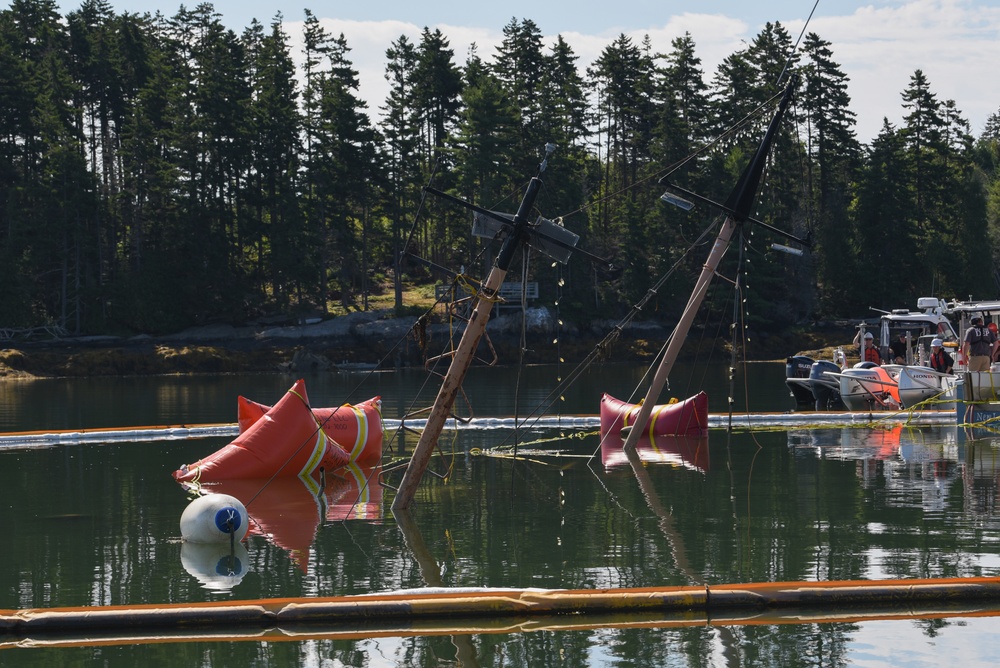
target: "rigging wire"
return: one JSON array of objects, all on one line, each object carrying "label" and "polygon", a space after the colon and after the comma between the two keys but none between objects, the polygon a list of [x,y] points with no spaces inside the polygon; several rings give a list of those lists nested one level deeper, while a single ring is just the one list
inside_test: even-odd
[{"label": "rigging wire", "polygon": [[[665,281],[679,266],[679,259],[661,280],[657,282],[633,308],[595,348],[581,364],[572,372],[568,378],[560,383],[554,392],[544,399],[528,417],[535,416],[535,421],[542,416],[542,411],[547,410],[555,400],[552,395],[559,396],[595,361],[604,355],[607,349],[620,335],[622,330],[638,313],[647,302],[654,296]],[[627,191],[644,185],[658,176],[661,181],[669,176],[710,148],[739,132],[780,96],[779,92],[753,110],[728,130],[685,158],[648,177],[562,216],[564,219],[572,215],[602,203]],[[526,304],[522,294],[521,305],[522,309],[521,338],[518,381],[515,394],[516,404],[520,386],[520,371],[523,364],[526,345]],[[801,33],[792,53],[788,58],[778,82],[783,78],[792,60],[793,55],[802,37]],[[415,217],[404,251],[409,245],[415,233],[417,221]],[[681,257],[682,260],[707,234],[707,229]],[[516,413],[514,433],[515,444],[514,449],[516,458],[518,425],[520,421]],[[527,275],[527,257],[522,274],[522,292],[525,288]],[[426,189],[422,196],[417,215],[422,211],[426,198]],[[440,159],[435,164],[435,174],[439,164]],[[489,245],[485,244],[480,257]],[[515,406],[515,411],[519,411],[519,406]],[[818,6],[818,0],[813,10]],[[661,352],[665,350],[666,342]]]},{"label": "rigging wire", "polygon": [[795,55],[798,50],[799,45],[806,31],[815,11],[819,4],[819,0],[816,0],[812,9],[804,24],[799,36],[787,58],[783,69],[778,78],[776,85],[780,85],[793,61]]},{"label": "rigging wire", "polygon": [[[527,351],[526,318],[526,291],[528,270],[530,258],[529,248],[525,246],[522,250],[521,299],[521,323],[519,341],[519,350],[518,365],[515,384],[514,403],[514,441],[513,456],[516,461],[518,450],[518,434],[517,425],[519,421],[520,405],[520,393],[522,373],[524,368],[525,355]],[[513,502],[513,495],[514,475],[511,479],[511,499]]]},{"label": "rigging wire", "polygon": [[[517,423],[522,428],[530,428],[542,418],[548,410],[579,378],[593,363],[606,357],[612,346],[624,330],[652,298],[656,296],[660,288],[679,268],[684,259],[696,248],[700,246],[720,222],[718,218],[711,222],[675,262],[671,267],[644,295],[601,341],[597,343],[584,359],[574,367],[560,383],[542,399],[528,415]],[[509,436],[496,447],[503,447],[511,437]],[[666,342],[661,352],[665,350]]]}]

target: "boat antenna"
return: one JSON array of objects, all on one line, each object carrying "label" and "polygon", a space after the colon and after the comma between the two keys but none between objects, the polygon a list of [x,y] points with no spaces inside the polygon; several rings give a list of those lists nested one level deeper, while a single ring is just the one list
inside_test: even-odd
[{"label": "boat antenna", "polygon": [[649,418],[657,399],[667,380],[697,312],[703,302],[710,283],[727,249],[736,227],[750,219],[749,213],[753,205],[768,156],[782,118],[788,106],[797,83],[797,76],[793,75],[785,89],[777,109],[757,150],[722,207],[727,213],[726,217],[685,308],[669,341],[638,413],[628,431],[623,449],[634,449],[637,442],[646,429]]}]

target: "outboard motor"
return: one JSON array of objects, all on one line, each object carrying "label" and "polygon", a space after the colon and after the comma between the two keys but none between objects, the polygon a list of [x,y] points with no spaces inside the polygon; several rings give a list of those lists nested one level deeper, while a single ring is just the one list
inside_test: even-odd
[{"label": "outboard motor", "polygon": [[798,405],[812,405],[815,399],[807,381],[809,377],[811,368],[815,360],[802,354],[786,358],[786,384],[789,388],[793,397]]},{"label": "outboard motor", "polygon": [[809,385],[815,401],[815,410],[822,410],[842,407],[838,378],[825,375],[827,371],[841,373],[841,368],[831,361],[816,361],[811,365],[809,376]]}]

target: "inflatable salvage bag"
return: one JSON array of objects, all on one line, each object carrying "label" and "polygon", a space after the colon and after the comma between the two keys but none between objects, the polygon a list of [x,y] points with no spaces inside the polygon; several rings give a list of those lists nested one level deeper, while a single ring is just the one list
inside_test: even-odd
[{"label": "inflatable salvage bag", "polygon": [[[382,422],[380,397],[377,396],[359,403],[327,408],[314,408],[312,412],[316,419],[328,436],[349,454],[350,462],[365,466],[377,465],[381,460],[384,431]],[[241,434],[274,409],[241,396],[238,400],[238,421]]]},{"label": "inflatable salvage bag", "polygon": [[180,468],[172,474],[178,482],[205,482],[241,478],[268,478],[282,476],[310,476],[322,468],[328,473],[341,468],[350,462],[349,454],[330,438],[309,407],[304,382],[300,378],[264,417],[254,423],[229,444],[205,458]]},{"label": "inflatable salvage bag", "polygon": [[[658,436],[672,436],[706,434],[708,429],[708,400],[705,391],[695,395],[682,401],[654,406],[649,417],[645,435],[652,439]],[[619,432],[625,427],[630,427],[641,409],[641,404],[632,404],[616,399],[605,393],[602,397],[600,407],[600,431],[602,436],[611,431]]]}]

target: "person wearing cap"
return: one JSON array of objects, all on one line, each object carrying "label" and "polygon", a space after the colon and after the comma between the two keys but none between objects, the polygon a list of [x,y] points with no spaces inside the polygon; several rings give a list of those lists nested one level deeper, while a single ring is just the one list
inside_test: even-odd
[{"label": "person wearing cap", "polygon": [[942,338],[934,338],[931,343],[931,354],[929,364],[932,369],[939,372],[949,374],[953,372],[954,361],[948,352],[944,350]]},{"label": "person wearing cap", "polygon": [[972,318],[972,325],[967,329],[963,338],[963,353],[968,361],[968,371],[989,371],[992,356],[997,346],[997,335],[983,325],[983,317],[977,315]]},{"label": "person wearing cap", "polygon": [[897,340],[890,344],[890,356],[896,364],[906,364],[907,340],[907,331],[901,331],[898,336]]}]

